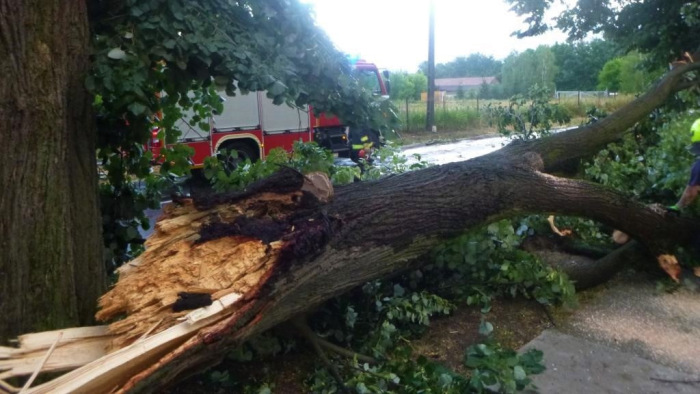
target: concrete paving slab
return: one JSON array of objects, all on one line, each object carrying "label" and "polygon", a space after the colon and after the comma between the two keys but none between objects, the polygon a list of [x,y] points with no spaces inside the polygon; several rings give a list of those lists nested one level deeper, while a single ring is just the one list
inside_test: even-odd
[{"label": "concrete paving slab", "polygon": [[[560,331],[607,345],[685,372],[693,374],[700,378],[700,294],[686,289],[681,289],[672,293],[660,292],[656,290],[657,279],[639,272],[627,271],[619,274],[611,281],[582,296],[581,306],[573,314],[558,325]],[[699,385],[696,392],[700,393]]]},{"label": "concrete paving slab", "polygon": [[533,381],[538,390],[528,392],[577,394],[600,393],[623,393],[696,394],[700,393],[700,376],[688,374],[640,357],[634,354],[616,349],[604,344],[594,342],[552,329],[546,331],[522,348],[522,350],[533,348],[543,351],[547,370],[541,374],[532,376]]}]

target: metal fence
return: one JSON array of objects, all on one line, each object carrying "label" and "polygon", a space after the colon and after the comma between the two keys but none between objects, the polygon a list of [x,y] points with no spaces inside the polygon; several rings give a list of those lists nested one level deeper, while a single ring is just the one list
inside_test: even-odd
[{"label": "metal fence", "polygon": [[614,98],[618,96],[618,92],[610,92],[606,90],[604,91],[555,91],[554,98],[560,101],[563,99],[567,99],[571,100],[576,99],[578,104],[580,105],[582,101],[588,101],[595,100],[600,101],[611,98]]}]

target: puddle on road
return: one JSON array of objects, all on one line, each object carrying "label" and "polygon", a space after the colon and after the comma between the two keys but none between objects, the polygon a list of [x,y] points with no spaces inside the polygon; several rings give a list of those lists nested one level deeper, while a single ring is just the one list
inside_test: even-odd
[{"label": "puddle on road", "polygon": [[444,164],[452,162],[466,160],[487,154],[499,149],[509,142],[509,139],[504,137],[493,137],[474,140],[465,140],[453,143],[434,145],[430,145],[420,146],[403,150],[403,154],[412,160],[414,154],[419,154],[422,160],[434,164]]}]

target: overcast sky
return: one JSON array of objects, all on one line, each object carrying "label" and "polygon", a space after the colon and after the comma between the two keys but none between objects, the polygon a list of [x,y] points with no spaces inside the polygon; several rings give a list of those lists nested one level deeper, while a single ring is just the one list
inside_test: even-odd
[{"label": "overcast sky", "polygon": [[[328,35],[339,50],[377,64],[381,68],[414,72],[422,61],[427,60],[428,46],[429,0],[300,0],[313,5],[317,23]],[[509,6],[503,0],[434,0],[435,5],[436,43],[435,49],[436,63],[448,62],[459,56],[467,56],[472,53],[480,53],[502,59],[513,51],[522,51],[539,45],[565,41],[565,36],[559,32],[551,32],[535,38],[519,39],[509,36],[512,32],[525,26],[515,14],[509,11]]]}]

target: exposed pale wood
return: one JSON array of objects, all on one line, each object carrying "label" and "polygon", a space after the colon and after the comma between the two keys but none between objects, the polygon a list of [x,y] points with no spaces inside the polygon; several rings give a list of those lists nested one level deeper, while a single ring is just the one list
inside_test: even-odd
[{"label": "exposed pale wood", "polygon": [[29,378],[25,383],[20,393],[26,392],[31,386],[34,381],[40,372],[41,372],[50,356],[51,356],[57,345],[63,336],[63,332],[59,332],[56,337],[54,342],[40,361]]},{"label": "exposed pale wood", "polygon": [[175,349],[194,335],[203,328],[211,325],[230,315],[232,311],[219,311],[218,313],[192,323],[185,321],[126,347],[109,354],[91,363],[35,388],[30,389],[27,393],[94,393],[107,392],[115,387],[119,387],[125,379],[141,371],[145,366],[153,364],[164,355]]},{"label": "exposed pale wood", "polygon": [[[45,356],[48,349],[55,343],[56,347],[52,352],[52,356],[43,365],[42,372],[54,372],[74,369],[93,361],[105,355],[107,346],[113,338],[109,333],[107,326],[91,326],[27,334],[18,337],[18,347],[0,347],[0,379],[29,375],[35,370],[36,366]],[[55,342],[58,334],[62,334],[59,342]]]},{"label": "exposed pale wood", "polygon": [[29,351],[47,349],[53,342],[59,333],[63,333],[61,343],[63,344],[77,340],[82,340],[93,337],[102,337],[108,334],[108,328],[105,324],[100,326],[94,326],[71,328],[22,335],[18,337],[19,347],[23,350]]},{"label": "exposed pale wood", "polygon": [[[43,372],[55,372],[71,370],[98,359],[106,354],[106,349],[113,338],[112,336],[107,335],[102,337],[94,337],[68,342],[61,341],[44,367]],[[6,348],[9,350],[16,350],[11,352],[7,351],[7,356],[0,360],[0,379],[7,379],[13,377],[30,375],[33,371],[33,369],[46,352],[47,348],[28,351],[21,349]]]},{"label": "exposed pale wood", "polygon": [[333,197],[333,186],[327,174],[323,172],[311,172],[313,173],[306,174],[304,184],[301,190],[309,192],[315,196],[321,203],[326,203]]},{"label": "exposed pale wood", "polygon": [[657,259],[661,268],[676,282],[679,283],[680,281],[680,276],[682,271],[679,263],[676,256],[668,254],[662,254],[657,256]]}]

